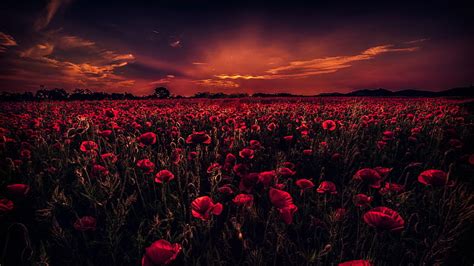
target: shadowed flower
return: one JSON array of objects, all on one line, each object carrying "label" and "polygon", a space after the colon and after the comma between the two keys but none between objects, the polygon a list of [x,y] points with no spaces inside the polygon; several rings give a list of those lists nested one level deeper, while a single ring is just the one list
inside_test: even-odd
[{"label": "shadowed flower", "polygon": [[156,143],[157,138],[155,133],[151,132],[148,132],[143,134],[137,138],[138,142],[142,145],[152,145]]},{"label": "shadowed flower", "polygon": [[439,186],[443,186],[447,184],[448,182],[447,175],[444,171],[432,169],[431,170],[427,170],[422,172],[418,177],[418,181],[423,184],[426,185]]},{"label": "shadowed flower", "polygon": [[384,195],[388,193],[392,193],[392,192],[396,194],[404,191],[404,186],[399,184],[386,182],[384,187],[379,190],[379,194]]},{"label": "shadowed flower", "polygon": [[336,123],[332,120],[325,120],[322,124],[323,129],[325,130],[334,131],[336,128]]},{"label": "shadowed flower", "polygon": [[88,230],[92,231],[96,230],[96,219],[93,217],[89,216],[85,216],[76,220],[76,221],[73,226],[74,226],[75,229],[79,231],[88,231]]},{"label": "shadowed flower", "polygon": [[155,165],[155,164],[148,159],[141,159],[143,160],[139,160],[136,165],[146,173],[152,173],[154,171]]},{"label": "shadowed flower", "polygon": [[105,153],[101,155],[102,160],[106,161],[104,162],[112,163],[112,164],[117,162],[118,158],[117,157],[114,153]]},{"label": "shadowed flower", "polygon": [[11,184],[6,187],[7,192],[11,195],[19,197],[22,196],[24,196],[29,192],[30,188],[28,185],[24,184]]},{"label": "shadowed flower", "polygon": [[381,186],[382,177],[381,176],[376,170],[368,168],[363,168],[365,169],[358,170],[354,176],[353,175],[353,180],[362,181],[368,183],[370,187],[375,188],[380,188]]},{"label": "shadowed flower", "polygon": [[358,207],[368,206],[373,200],[373,198],[364,194],[358,194],[354,196],[353,200],[354,204]]},{"label": "shadowed flower", "polygon": [[384,230],[395,231],[399,231],[403,230],[405,222],[403,218],[395,211],[387,207],[377,207],[370,210],[363,215],[364,220],[369,226]]},{"label": "shadowed flower", "polygon": [[296,181],[296,185],[301,189],[301,194],[305,190],[313,188],[315,186],[313,182],[311,180],[305,179],[304,178]]},{"label": "shadowed flower", "polygon": [[280,176],[286,178],[284,177],[288,178],[295,175],[297,173],[289,168],[285,167],[281,167],[280,169],[279,167],[277,171]]},{"label": "shadowed flower", "polygon": [[11,200],[4,198],[5,199],[0,199],[0,213],[4,213],[12,211],[14,208],[14,204]]},{"label": "shadowed flower", "polygon": [[142,258],[142,266],[149,266],[166,265],[174,261],[181,251],[182,249],[181,245],[177,243],[172,244],[165,240],[161,239],[156,241],[146,248],[145,254]]},{"label": "shadowed flower", "polygon": [[83,141],[80,146],[80,150],[83,152],[92,152],[98,149],[98,144],[93,141]]},{"label": "shadowed flower", "polygon": [[293,200],[291,196],[288,192],[281,190],[273,188],[270,188],[269,193],[269,197],[272,204],[274,206],[277,208],[280,214],[280,218],[287,224],[291,224],[293,219],[293,214],[298,210],[297,206],[293,204]]},{"label": "shadowed flower", "polygon": [[232,201],[237,205],[240,206],[247,206],[247,207],[252,205],[253,201],[253,195],[247,194],[237,194]]},{"label": "shadowed flower", "polygon": [[242,149],[239,153],[239,155],[241,158],[248,159],[253,159],[254,157],[254,150],[247,148]]},{"label": "shadowed flower", "polygon": [[367,260],[353,260],[344,262],[338,264],[338,266],[373,266],[374,264]]},{"label": "shadowed flower", "polygon": [[154,181],[157,183],[163,183],[168,182],[174,179],[175,177],[173,173],[172,173],[168,170],[160,170],[155,176],[155,177]]},{"label": "shadowed flower", "polygon": [[186,143],[191,144],[210,144],[211,142],[211,137],[203,131],[199,132],[196,132],[190,135],[186,138]]},{"label": "shadowed flower", "polygon": [[258,182],[263,184],[266,187],[270,185],[277,177],[275,171],[263,171],[265,172],[260,172],[258,175]]},{"label": "shadowed flower", "polygon": [[336,186],[333,182],[329,181],[322,181],[320,185],[319,186],[316,191],[319,193],[324,194],[326,193],[331,194],[337,194]]},{"label": "shadowed flower", "polygon": [[191,205],[192,209],[192,215],[197,218],[204,220],[208,220],[211,218],[211,214],[218,215],[220,215],[223,209],[223,205],[220,203],[214,203],[210,197],[208,196],[202,196],[197,198],[193,201]]}]

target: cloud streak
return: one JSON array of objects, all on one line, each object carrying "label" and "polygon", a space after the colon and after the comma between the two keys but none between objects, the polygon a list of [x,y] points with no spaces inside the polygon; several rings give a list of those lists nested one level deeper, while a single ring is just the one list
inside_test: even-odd
[{"label": "cloud streak", "polygon": [[61,6],[66,5],[71,1],[69,0],[50,0],[50,1],[41,15],[36,21],[34,25],[35,30],[38,31],[43,29],[47,27]]},{"label": "cloud streak", "polygon": [[288,79],[303,78],[323,74],[333,73],[346,68],[352,67],[354,62],[369,60],[373,59],[380,55],[387,53],[400,52],[412,52],[416,51],[420,48],[416,46],[398,48],[390,44],[388,45],[382,45],[371,47],[356,55],[342,56],[336,56],[312,59],[308,60],[292,61],[285,65],[266,70],[264,74],[258,75],[234,74],[221,74],[215,75],[216,78],[223,79],[230,79],[234,80],[239,79],[245,80],[260,79],[264,80],[271,79]]},{"label": "cloud streak", "polygon": [[10,35],[6,34],[2,32],[0,32],[0,53],[5,52],[7,47],[17,46],[18,45],[14,38]]}]

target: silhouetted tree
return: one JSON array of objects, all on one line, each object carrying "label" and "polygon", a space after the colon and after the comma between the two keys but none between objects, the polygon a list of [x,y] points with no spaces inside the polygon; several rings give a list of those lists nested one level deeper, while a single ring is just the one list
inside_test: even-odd
[{"label": "silhouetted tree", "polygon": [[156,88],[154,92],[154,96],[161,99],[168,98],[170,97],[170,92],[167,88],[163,87],[160,87]]}]

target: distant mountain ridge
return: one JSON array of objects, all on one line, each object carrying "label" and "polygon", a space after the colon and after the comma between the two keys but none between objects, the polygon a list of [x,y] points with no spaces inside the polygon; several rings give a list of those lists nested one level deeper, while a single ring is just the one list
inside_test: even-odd
[{"label": "distant mountain ridge", "polygon": [[347,96],[353,96],[376,97],[474,97],[474,85],[469,87],[462,87],[454,88],[437,92],[421,90],[413,89],[408,89],[397,91],[392,91],[385,89],[381,88],[375,89],[363,89],[357,90],[347,93],[322,93],[317,96],[328,96],[332,97]]}]

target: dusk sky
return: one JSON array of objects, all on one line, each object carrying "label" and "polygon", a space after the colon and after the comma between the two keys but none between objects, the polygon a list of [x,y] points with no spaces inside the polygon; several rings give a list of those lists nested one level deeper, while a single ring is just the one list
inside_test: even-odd
[{"label": "dusk sky", "polygon": [[63,0],[35,1],[17,1],[5,0],[0,3],[0,91],[34,91],[41,85],[68,89],[87,88],[98,91],[117,92],[131,92],[138,95],[151,94],[155,87],[166,86],[172,93],[188,96],[200,91],[233,93],[238,92],[286,92],[309,95],[325,92],[346,92],[362,88],[385,88],[393,90],[416,88],[436,91],[471,84],[474,80],[474,9],[463,3],[450,1],[421,3],[397,1],[359,2],[326,1],[309,5],[301,1],[273,1],[265,3],[257,1],[149,1],[145,3],[110,1]]}]

